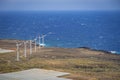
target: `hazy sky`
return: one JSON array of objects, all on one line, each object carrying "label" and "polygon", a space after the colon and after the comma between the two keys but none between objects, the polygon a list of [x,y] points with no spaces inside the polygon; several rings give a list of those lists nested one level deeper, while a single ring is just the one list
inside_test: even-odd
[{"label": "hazy sky", "polygon": [[120,10],[120,0],[0,0],[0,10]]}]

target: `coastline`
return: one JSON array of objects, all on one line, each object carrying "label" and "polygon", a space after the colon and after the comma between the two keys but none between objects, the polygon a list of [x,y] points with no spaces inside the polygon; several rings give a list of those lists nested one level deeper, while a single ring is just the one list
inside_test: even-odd
[{"label": "coastline", "polygon": [[[3,48],[3,49],[10,49],[10,50],[15,50],[16,47],[16,42],[22,42],[22,41],[26,41],[26,40],[18,40],[18,39],[0,39],[0,45],[2,45],[2,46],[0,46],[0,48]],[[117,51],[107,51],[107,50],[94,49],[89,47],[75,47],[75,48],[64,48],[64,47],[46,47],[46,48],[63,48],[63,49],[77,49],[77,48],[83,48],[84,49],[92,50],[92,51],[98,51],[98,52],[102,52],[108,54],[120,55]],[[9,44],[11,44],[11,46]],[[6,46],[6,45],[8,45]],[[8,46],[8,47],[7,46]]]}]

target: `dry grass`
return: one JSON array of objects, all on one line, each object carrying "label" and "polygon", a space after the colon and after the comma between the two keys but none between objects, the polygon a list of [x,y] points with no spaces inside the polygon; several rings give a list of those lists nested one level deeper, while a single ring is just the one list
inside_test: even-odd
[{"label": "dry grass", "polygon": [[[120,64],[119,59],[120,61],[120,55],[116,55],[110,54],[100,51],[94,51],[89,49],[81,48],[73,49],[55,48],[40,48],[42,49],[38,49],[38,50],[35,54],[35,52],[30,56],[26,57],[28,58],[26,59],[23,57],[21,57],[19,62],[15,61],[16,55],[16,53],[0,54],[0,73],[12,72],[17,71],[34,68],[40,68],[53,70],[67,72],[72,73],[69,75],[63,77],[74,79],[72,80],[120,80]],[[21,51],[21,56],[23,55],[23,51]],[[28,51],[28,56],[29,54],[29,49]],[[34,49],[33,50],[34,52]]]},{"label": "dry grass", "polygon": [[3,73],[17,71],[28,69],[35,68],[41,68],[45,69],[61,71],[69,72],[72,74],[64,77],[69,78],[70,78],[74,80],[119,80],[120,78],[120,64],[116,62],[112,61],[104,61],[94,58],[76,58],[78,59],[74,58],[64,59],[63,58],[59,59],[52,59],[35,57],[31,56],[33,57],[27,59],[23,58],[20,59],[23,59],[19,62],[17,62],[13,59],[15,58],[14,53],[10,53],[12,54],[0,54],[0,72]]}]

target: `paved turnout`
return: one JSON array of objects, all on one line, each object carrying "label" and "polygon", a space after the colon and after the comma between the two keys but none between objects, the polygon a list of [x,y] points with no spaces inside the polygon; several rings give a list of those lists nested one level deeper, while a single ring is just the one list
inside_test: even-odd
[{"label": "paved turnout", "polygon": [[0,53],[5,53],[14,52],[14,50],[10,50],[2,49],[0,47]]},{"label": "paved turnout", "polygon": [[71,79],[59,78],[58,76],[68,75],[69,73],[60,72],[51,70],[37,69],[29,69],[31,70],[27,70],[16,72],[2,74],[0,74],[0,80],[69,80]]}]

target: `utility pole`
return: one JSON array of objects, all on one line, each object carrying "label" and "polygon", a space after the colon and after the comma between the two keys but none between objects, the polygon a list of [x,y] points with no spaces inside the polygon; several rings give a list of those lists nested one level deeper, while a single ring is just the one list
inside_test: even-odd
[{"label": "utility pole", "polygon": [[24,57],[26,58],[27,57],[26,50],[26,40],[24,43]]},{"label": "utility pole", "polygon": [[16,44],[17,50],[17,61],[21,60],[19,58],[19,44],[18,43]]},{"label": "utility pole", "polygon": [[30,56],[32,53],[32,40],[30,40]]}]

